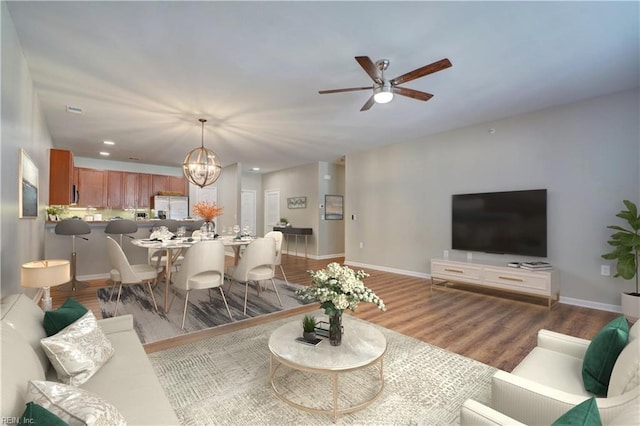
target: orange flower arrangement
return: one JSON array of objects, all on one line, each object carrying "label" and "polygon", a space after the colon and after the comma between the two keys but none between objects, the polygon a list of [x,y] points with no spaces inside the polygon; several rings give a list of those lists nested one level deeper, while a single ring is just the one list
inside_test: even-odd
[{"label": "orange flower arrangement", "polygon": [[224,207],[218,207],[215,202],[210,203],[203,201],[194,204],[193,212],[207,222],[209,222],[214,218],[223,214]]}]

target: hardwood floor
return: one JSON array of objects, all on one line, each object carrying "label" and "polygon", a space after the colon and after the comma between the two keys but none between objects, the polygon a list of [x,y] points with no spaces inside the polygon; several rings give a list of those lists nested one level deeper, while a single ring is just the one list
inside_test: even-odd
[{"label": "hardwood floor", "polygon": [[[379,325],[506,371],[511,371],[536,344],[536,334],[539,329],[544,328],[588,339],[592,338],[600,328],[620,314],[556,303],[551,309],[546,307],[546,302],[521,296],[474,289],[467,291],[440,289],[431,290],[429,280],[384,272],[364,269],[371,275],[365,281],[365,285],[373,289],[384,301],[387,307],[386,312],[380,312],[373,304],[361,304],[353,315]],[[319,305],[313,304],[267,318],[259,317],[164,341],[144,345],[148,353],[210,336],[225,333],[292,315],[317,309]],[[283,265],[289,281],[308,285],[311,281],[306,271],[324,268],[331,261],[343,262],[343,258],[316,260],[283,255]],[[74,294],[53,290],[54,308],[71,295],[93,311],[97,317],[101,317],[96,294],[96,289],[105,285],[103,280],[92,282],[90,288],[81,290]]]}]

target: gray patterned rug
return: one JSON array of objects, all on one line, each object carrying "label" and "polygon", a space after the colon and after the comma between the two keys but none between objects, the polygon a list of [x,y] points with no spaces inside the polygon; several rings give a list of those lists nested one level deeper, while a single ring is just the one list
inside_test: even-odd
[{"label": "gray patterned rug", "polygon": [[[118,314],[133,314],[134,327],[142,343],[149,343],[225,324],[231,323],[219,290],[215,288],[211,290],[211,298],[207,290],[193,290],[189,297],[185,327],[185,331],[181,328],[185,292],[179,290],[168,313],[165,313],[162,308],[164,297],[164,283],[156,287],[154,294],[159,308],[156,312],[147,289],[140,285],[123,286]],[[227,302],[234,321],[238,321],[282,310],[298,307],[309,302],[302,302],[293,294],[299,285],[275,279],[283,305],[281,308],[270,281],[267,285],[267,289],[262,291],[259,298],[254,287],[250,284],[246,317],[243,312],[244,306],[244,285],[234,284],[231,295],[227,292],[228,283],[224,286]],[[113,300],[109,303],[110,288],[103,288],[96,291],[103,318],[112,317],[115,309],[116,290]]]},{"label": "gray patterned rug", "polygon": [[[268,379],[269,369],[268,339],[271,332],[288,321],[300,321],[301,315],[206,339],[174,348],[148,354],[157,375],[182,424],[188,425],[329,425],[333,423],[331,416],[307,413],[290,407],[275,396]],[[387,339],[388,349],[384,359],[384,390],[380,398],[368,407],[355,413],[340,415],[338,424],[385,425],[443,425],[458,424],[460,407],[468,397],[487,404],[490,399],[490,379],[496,369],[471,359],[444,350],[384,328],[377,326]],[[331,396],[330,380],[328,376],[316,375],[295,371],[283,366],[278,370],[278,386],[301,402],[328,409]],[[378,379],[375,371],[371,368],[339,376],[340,401],[363,398],[372,390],[372,384]],[[362,321],[349,316],[344,319],[345,334],[349,332],[347,320]]]}]

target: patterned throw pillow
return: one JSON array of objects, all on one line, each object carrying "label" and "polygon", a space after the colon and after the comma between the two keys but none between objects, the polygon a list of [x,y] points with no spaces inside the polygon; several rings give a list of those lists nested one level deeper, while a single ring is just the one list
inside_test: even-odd
[{"label": "patterned throw pillow", "polygon": [[85,382],[97,372],[102,365],[110,359],[114,352],[114,348],[97,323],[96,319],[92,312],[89,311],[78,320],[54,336],[41,339],[41,345],[56,371],[59,379],[66,384],[79,385]]},{"label": "patterned throw pillow", "polygon": [[43,326],[48,337],[54,335],[68,326],[73,323],[85,314],[88,310],[81,303],[70,297],[56,310],[44,312]]},{"label": "patterned throw pillow", "polygon": [[27,388],[27,400],[32,401],[50,411],[70,425],[78,425],[113,426],[126,425],[126,421],[116,408],[111,404],[92,392],[55,382],[39,381],[29,381]]}]

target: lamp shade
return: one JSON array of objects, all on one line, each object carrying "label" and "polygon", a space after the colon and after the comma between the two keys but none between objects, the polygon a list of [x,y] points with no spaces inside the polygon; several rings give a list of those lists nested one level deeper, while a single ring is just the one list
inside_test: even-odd
[{"label": "lamp shade", "polygon": [[56,286],[64,283],[70,281],[70,262],[67,260],[43,260],[30,262],[23,264],[21,270],[21,286],[29,288],[42,288]]}]

